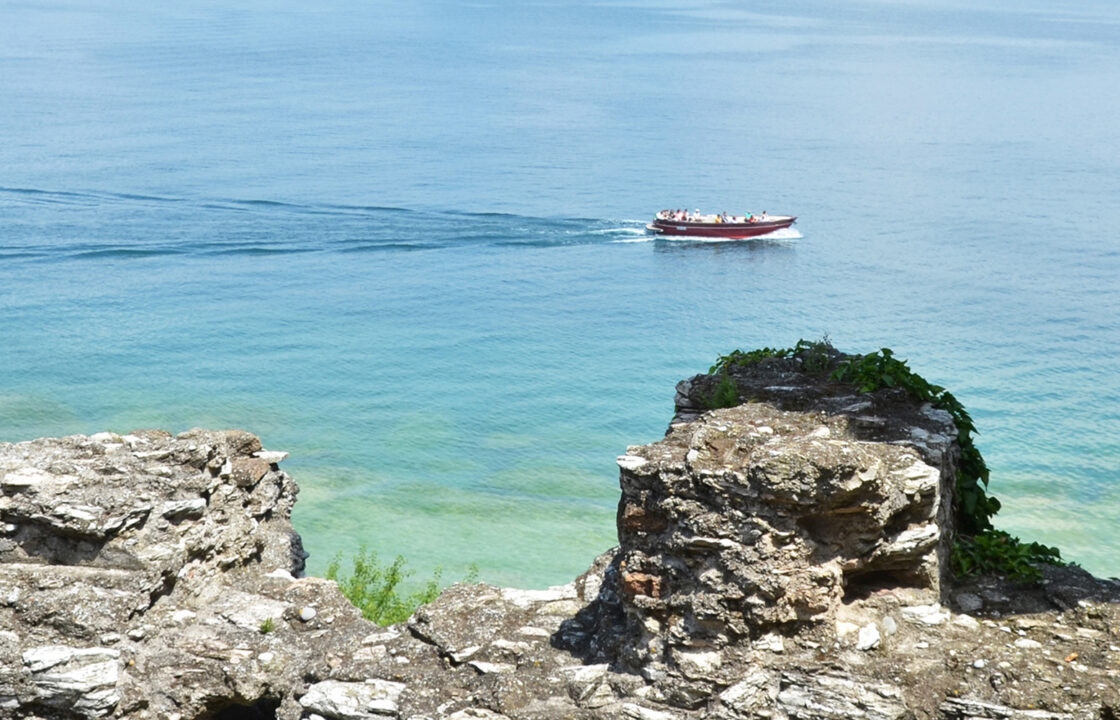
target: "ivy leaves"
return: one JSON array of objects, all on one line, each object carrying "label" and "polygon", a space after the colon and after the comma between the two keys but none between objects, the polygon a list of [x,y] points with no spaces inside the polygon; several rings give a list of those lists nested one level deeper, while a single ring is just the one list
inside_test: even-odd
[{"label": "ivy leaves", "polygon": [[990,474],[982,456],[973,441],[973,435],[978,434],[971,417],[960,402],[945,388],[931,383],[912,371],[904,360],[897,359],[889,348],[883,348],[879,351],[841,362],[831,375],[831,379],[852,385],[862,392],[873,392],[883,387],[904,389],[910,396],[921,402],[926,402],[949,413],[957,429],[961,458],[957,478],[957,525],[959,530],[967,534],[975,534],[992,528],[991,519],[1001,507],[997,498],[986,495]]},{"label": "ivy leaves", "polygon": [[999,500],[987,492],[991,474],[972,437],[978,433],[971,417],[956,397],[942,386],[931,383],[910,369],[905,360],[897,359],[889,348],[881,348],[878,352],[845,358],[832,366],[832,357],[837,354],[828,338],[815,342],[800,340],[795,347],[785,349],[763,348],[746,352],[739,350],[720,356],[709,372],[721,372],[728,381],[727,371],[733,365],[752,366],[768,358],[799,358],[803,369],[811,374],[821,374],[831,367],[830,380],[847,384],[865,394],[885,388],[899,388],[916,400],[948,412],[958,432],[958,443],[961,455],[956,482],[956,526],[960,534],[952,558],[954,570],[961,575],[999,571],[1021,581],[1033,581],[1042,577],[1036,563],[1061,563],[1059,549],[1034,542],[1026,544],[1005,532],[994,529],[990,519],[1002,508]]}]

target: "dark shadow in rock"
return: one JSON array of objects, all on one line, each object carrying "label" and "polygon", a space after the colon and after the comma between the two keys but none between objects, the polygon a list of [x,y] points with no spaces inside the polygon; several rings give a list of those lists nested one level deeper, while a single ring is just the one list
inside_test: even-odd
[{"label": "dark shadow in rock", "polygon": [[624,637],[625,620],[618,589],[620,554],[609,555],[605,554],[596,559],[596,564],[575,582],[587,584],[589,577],[599,581],[599,591],[595,598],[572,617],[563,621],[558,630],[550,637],[550,644],[555,648],[569,652],[585,664],[608,663],[614,672],[633,672],[618,662],[620,647]]},{"label": "dark shadow in rock", "polygon": [[989,575],[955,578],[948,603],[954,610],[981,617],[1017,615],[1073,610],[1087,603],[1120,603],[1120,579],[1105,580],[1097,578],[1078,566],[1039,565],[1043,578],[1038,583],[1018,583],[999,576]]},{"label": "dark shadow in rock", "polygon": [[[80,537],[61,535],[56,528],[43,527],[30,523],[22,526],[12,539],[14,546],[4,555],[11,555],[6,558],[0,557],[0,560],[17,562],[31,560],[38,560],[47,565],[107,565],[98,561],[107,540],[97,540],[87,537]],[[134,559],[131,564],[136,565]]]},{"label": "dark shadow in rock", "polygon": [[199,718],[196,720],[277,720],[276,712],[280,704],[279,700],[272,698],[265,697],[250,705],[245,705],[233,703],[216,710],[212,713]]}]

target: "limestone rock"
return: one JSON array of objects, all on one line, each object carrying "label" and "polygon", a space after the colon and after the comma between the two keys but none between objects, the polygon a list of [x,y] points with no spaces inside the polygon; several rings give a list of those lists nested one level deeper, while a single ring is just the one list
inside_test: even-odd
[{"label": "limestone rock", "polygon": [[30,673],[30,681],[36,702],[56,709],[70,710],[83,717],[95,718],[108,714],[120,700],[117,690],[120,651],[107,648],[76,648],[65,646],[44,646],[27,650],[22,655],[24,666]]},{"label": "limestone rock", "polygon": [[[948,560],[938,521],[955,477],[956,460],[953,454],[925,459],[907,445],[861,440],[845,416],[784,411],[767,405],[754,404],[709,412],[691,423],[674,425],[663,441],[641,448],[632,448],[627,456],[641,460],[620,462],[622,493],[619,515],[618,596],[627,636],[618,642],[630,650],[615,658],[636,669],[654,662],[671,662],[671,649],[704,643],[718,648],[776,630],[783,632],[828,621],[844,598],[860,593],[863,586],[885,583],[927,591],[932,598],[940,598],[942,567]],[[651,632],[648,618],[671,619]]]},{"label": "limestone rock", "polygon": [[372,679],[364,682],[343,682],[332,680],[323,681],[310,686],[307,692],[299,701],[304,708],[338,720],[370,720],[379,716],[396,716],[399,710],[398,701],[405,684]]},{"label": "limestone rock", "polygon": [[1055,720],[1120,717],[1116,670],[1120,657],[1120,583],[1099,580],[1076,568],[1043,567],[1044,583],[1024,588],[990,576],[951,583],[947,570],[955,435],[948,416],[887,390],[865,397],[802,373],[791,360],[739,372],[739,391],[761,401],[710,413],[697,408],[714,379],[700,375],[678,386],[678,416],[663,441],[630,449],[620,459],[619,546],[595,559],[586,573],[567,585],[541,590],[455,585],[404,624],[381,629],[364,620],[331,581],[302,576],[304,553],[289,518],[298,488],[254,435],[242,431],[134,432],[0,444],[0,717],[18,720],[117,718],[124,720],[335,720],[397,718],[412,720],[592,720],[805,720],[809,718]]},{"label": "limestone rock", "polygon": [[777,705],[790,717],[810,717],[822,720],[904,720],[913,716],[904,701],[901,688],[887,683],[862,681],[846,676],[831,674],[817,674],[811,675],[790,672],[782,675],[782,689],[778,692]]},{"label": "limestone rock", "polygon": [[881,641],[881,636],[880,632],[875,624],[871,623],[860,628],[856,647],[860,650],[871,650],[878,647]]}]

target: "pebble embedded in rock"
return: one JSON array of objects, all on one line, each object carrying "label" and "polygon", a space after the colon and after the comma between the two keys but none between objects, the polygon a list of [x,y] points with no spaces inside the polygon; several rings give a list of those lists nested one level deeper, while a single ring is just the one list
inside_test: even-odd
[{"label": "pebble embedded in rock", "polygon": [[971,630],[979,630],[980,624],[976,619],[969,615],[959,615],[954,617],[952,622],[956,626],[962,627]]},{"label": "pebble embedded in rock", "polygon": [[874,623],[870,623],[860,628],[856,648],[865,651],[873,649],[879,646],[881,639],[880,632]]},{"label": "pebble embedded in rock", "polygon": [[299,619],[304,622],[307,622],[315,618],[317,614],[317,612],[314,608],[310,607],[302,607],[299,613]]}]

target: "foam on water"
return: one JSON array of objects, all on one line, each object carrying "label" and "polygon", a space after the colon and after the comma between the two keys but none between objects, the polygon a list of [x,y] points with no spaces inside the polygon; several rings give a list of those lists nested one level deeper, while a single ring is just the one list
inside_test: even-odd
[{"label": "foam on water", "polygon": [[721,243],[768,243],[800,239],[804,237],[798,230],[791,228],[783,228],[772,232],[750,238],[729,238],[688,236],[665,234],[659,234],[653,237],[659,241],[674,242],[687,242],[704,244]]}]

